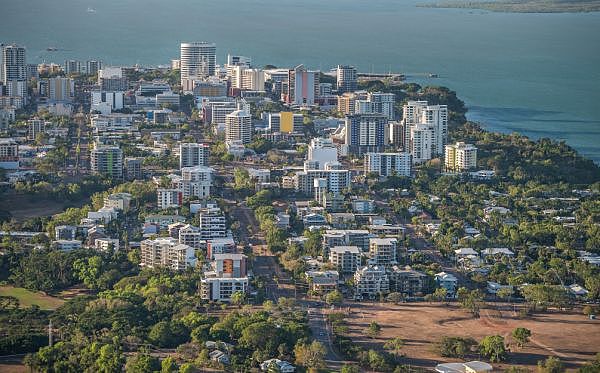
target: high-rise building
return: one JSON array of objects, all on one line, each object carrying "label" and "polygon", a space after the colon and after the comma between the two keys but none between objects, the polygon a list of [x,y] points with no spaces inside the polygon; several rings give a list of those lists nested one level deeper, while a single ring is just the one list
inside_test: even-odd
[{"label": "high-rise building", "polygon": [[27,75],[26,52],[25,48],[17,45],[3,45],[1,54],[2,60],[1,71],[2,81],[5,87],[6,93],[9,96],[13,96],[22,97],[25,105],[27,101]]},{"label": "high-rise building", "polygon": [[331,139],[327,138],[313,138],[310,143],[308,147],[307,154],[307,158],[306,162],[311,165],[311,169],[318,169],[325,170],[325,163],[338,162],[338,150],[336,146]]},{"label": "high-rise building", "polygon": [[345,124],[345,142],[349,152],[357,154],[362,154],[366,152],[381,152],[389,142],[388,127],[388,118],[381,114],[354,114],[346,117]]},{"label": "high-rise building", "polygon": [[283,99],[286,103],[303,106],[310,106],[315,104],[315,97],[318,96],[318,90],[320,77],[318,71],[310,71],[305,68],[304,65],[300,65],[288,71],[288,77],[287,90],[283,95]]},{"label": "high-rise building", "polygon": [[183,202],[183,195],[182,191],[178,188],[157,188],[157,203],[159,209],[164,209],[174,207],[180,207]]},{"label": "high-rise building", "polygon": [[209,162],[209,152],[210,148],[208,144],[194,143],[180,143],[180,168],[186,167],[201,166],[208,166]]},{"label": "high-rise building", "polygon": [[91,60],[86,62],[85,74],[90,75],[96,75],[101,68],[102,70],[102,62],[93,60]]},{"label": "high-rise building", "polygon": [[375,153],[371,152],[365,154],[364,163],[364,169],[366,174],[371,173],[375,173],[381,176],[389,176],[394,175],[411,177],[412,162],[412,158],[411,154],[407,152],[399,153]]},{"label": "high-rise building", "polygon": [[216,44],[205,42],[190,42],[188,43],[181,43],[180,48],[180,72],[182,81],[189,79],[200,79],[215,75],[216,55]]},{"label": "high-rise building", "polygon": [[408,147],[407,150],[412,154],[413,162],[415,164],[423,163],[433,158],[434,154],[435,141],[434,134],[434,129],[428,125],[419,123],[409,127]]},{"label": "high-rise building", "polygon": [[64,70],[66,74],[79,74],[83,71],[82,70],[81,62],[76,60],[65,60]]},{"label": "high-rise building", "polygon": [[75,93],[75,84],[73,79],[69,78],[56,77],[48,79],[48,97],[51,101],[60,102],[69,102],[73,100]]},{"label": "high-rise building", "polygon": [[477,148],[473,145],[462,142],[458,142],[455,144],[445,145],[445,166],[446,170],[459,172],[462,171],[466,171],[477,167]]},{"label": "high-rise building", "polygon": [[116,179],[122,179],[123,175],[123,154],[121,149],[116,146],[98,146],[91,151],[91,169],[93,173],[104,175]]},{"label": "high-rise building", "polygon": [[225,123],[225,138],[226,142],[231,143],[235,141],[240,141],[244,144],[250,143],[252,139],[252,123],[250,114],[243,110],[237,110],[226,116]]},{"label": "high-rise building", "polygon": [[[410,101],[403,106],[403,113],[404,137],[405,141],[404,148],[409,150],[413,155],[413,162],[418,163],[428,160],[436,156],[443,155],[448,136],[448,110],[446,105],[428,105],[428,101]],[[420,143],[414,144],[416,138]],[[412,153],[414,150],[421,154]]]},{"label": "high-rise building", "polygon": [[264,91],[265,87],[265,75],[263,70],[257,69],[251,69],[244,65],[233,65],[231,66],[227,65],[228,76],[231,83],[231,87],[236,89],[256,91]]},{"label": "high-rise building", "polygon": [[121,67],[105,67],[98,71],[98,83],[102,91],[126,91],[128,88],[128,82],[127,78],[123,75],[123,71]]},{"label": "high-rise building", "polygon": [[302,114],[289,112],[281,112],[277,113],[269,113],[268,118],[269,128],[271,132],[279,132],[284,133],[301,132],[304,125],[304,118]]},{"label": "high-rise building", "polygon": [[237,55],[234,55],[228,54],[227,59],[227,65],[232,66],[243,66],[250,67],[253,60],[249,57]]},{"label": "high-rise building", "polygon": [[357,89],[357,72],[356,68],[352,66],[337,65],[337,87],[338,93],[352,92]]},{"label": "high-rise building", "polygon": [[397,263],[397,238],[370,238],[369,243],[369,248],[370,264],[385,266],[389,266],[393,265]]},{"label": "high-rise building", "polygon": [[394,120],[394,112],[395,94],[391,93],[373,92],[369,92],[366,99],[359,99],[354,102],[354,112],[357,114],[381,114],[385,116],[390,120]]},{"label": "high-rise building", "polygon": [[144,267],[154,268],[159,267],[164,267],[179,271],[195,265],[197,260],[195,255],[195,251],[193,247],[187,245],[181,244],[175,239],[168,237],[162,237],[152,240],[145,240],[140,243],[140,265]]},{"label": "high-rise building", "polygon": [[184,198],[196,197],[199,198],[206,198],[210,195],[210,191],[212,183],[212,175],[213,169],[203,166],[195,166],[193,167],[183,167],[181,170],[182,175],[179,183],[179,187],[183,194]]}]

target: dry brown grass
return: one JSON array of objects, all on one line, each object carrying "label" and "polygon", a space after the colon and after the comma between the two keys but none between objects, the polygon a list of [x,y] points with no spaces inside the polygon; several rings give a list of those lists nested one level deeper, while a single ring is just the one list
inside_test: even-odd
[{"label": "dry brown grass", "polygon": [[[579,310],[571,311],[553,311],[522,319],[507,305],[501,309],[491,308],[482,309],[480,318],[475,318],[468,312],[455,305],[420,303],[409,303],[397,305],[383,304],[356,304],[351,304],[351,312],[348,321],[352,338],[362,346],[381,348],[385,340],[395,337],[402,337],[406,343],[403,352],[406,356],[403,360],[405,364],[431,368],[440,362],[453,360],[441,357],[434,351],[433,346],[442,336],[454,336],[471,337],[480,341],[485,335],[503,335],[511,350],[508,363],[503,365],[493,364],[499,368],[516,365],[533,369],[538,361],[553,355],[557,356],[570,368],[575,368],[590,360],[600,349],[600,320],[588,320]],[[515,327],[524,327],[533,331],[530,343],[523,348],[518,348],[509,336]],[[363,331],[371,321],[377,321],[382,327],[382,334],[374,340],[364,336]]]}]

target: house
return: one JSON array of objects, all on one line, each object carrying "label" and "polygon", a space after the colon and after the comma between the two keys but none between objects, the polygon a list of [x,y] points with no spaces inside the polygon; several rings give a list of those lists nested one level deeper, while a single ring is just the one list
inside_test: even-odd
[{"label": "house", "polygon": [[489,281],[488,280],[486,289],[488,293],[493,295],[497,295],[497,292],[502,289],[508,289],[512,291],[513,291],[513,286],[509,285],[502,285],[498,283]]},{"label": "house", "polygon": [[288,229],[290,225],[290,215],[285,213],[280,212],[275,216],[276,222],[276,226],[281,229]]},{"label": "house", "polygon": [[588,295],[589,291],[577,284],[573,284],[565,287],[567,288],[567,289],[571,295],[578,298],[582,297],[586,297]]},{"label": "house", "polygon": [[438,286],[447,290],[448,295],[453,296],[457,288],[458,280],[455,276],[449,273],[444,272],[440,272],[435,275],[435,281]]},{"label": "house", "polygon": [[118,251],[120,247],[120,244],[119,239],[107,238],[108,237],[104,238],[97,238],[95,241],[95,248],[98,250],[106,252],[110,249],[114,251]]},{"label": "house", "polygon": [[477,256],[479,255],[477,251],[476,251],[472,248],[461,248],[454,250],[456,260],[458,261],[459,259],[466,258],[472,256]]},{"label": "house", "polygon": [[230,361],[228,354],[219,350],[214,350],[209,353],[209,357],[211,361],[214,361],[225,365],[229,365]]},{"label": "house", "polygon": [[488,249],[484,249],[481,253],[482,259],[489,262],[494,262],[499,260],[503,257],[513,258],[515,254],[510,250],[507,248],[486,248]]},{"label": "house", "polygon": [[71,250],[78,249],[82,247],[82,241],[78,240],[56,240],[52,242],[52,246],[59,250],[69,251]]},{"label": "house", "polygon": [[268,371],[270,366],[274,363],[277,365],[278,369],[279,372],[284,373],[290,373],[295,372],[295,367],[287,361],[283,361],[278,359],[270,359],[263,361],[260,365],[260,367],[262,371]]},{"label": "house", "polygon": [[356,213],[364,214],[368,214],[373,212],[375,208],[375,205],[374,200],[360,199],[356,198],[358,199],[353,199],[351,202],[353,211]]},{"label": "house", "polygon": [[485,373],[493,371],[493,367],[489,364],[484,362],[478,361],[469,361],[471,362],[459,363],[448,363],[438,364],[435,369],[436,372],[443,373]]},{"label": "house", "polygon": [[344,213],[341,212],[337,213],[328,213],[328,220],[331,226],[337,229],[342,229],[350,227],[355,224],[355,215],[351,213]]},{"label": "house", "polygon": [[327,225],[327,221],[325,217],[322,215],[313,213],[307,215],[303,217],[303,223],[305,227],[318,226],[323,226]]}]

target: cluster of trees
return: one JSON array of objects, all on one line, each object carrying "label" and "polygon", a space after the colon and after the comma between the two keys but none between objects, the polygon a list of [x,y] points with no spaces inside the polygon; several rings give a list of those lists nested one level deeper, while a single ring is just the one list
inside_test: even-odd
[{"label": "cluster of trees", "polygon": [[282,252],[286,246],[287,232],[277,226],[275,217],[276,213],[274,208],[272,206],[273,193],[268,190],[262,190],[254,195],[246,198],[246,202],[249,207],[253,209],[260,226],[261,231],[264,233],[269,250],[275,253]]},{"label": "cluster of trees", "polygon": [[503,362],[508,356],[507,350],[503,336],[496,335],[484,337],[479,343],[472,338],[468,337],[458,337],[444,336],[436,343],[435,348],[438,354],[443,357],[463,358],[472,354],[477,353],[493,362]]}]

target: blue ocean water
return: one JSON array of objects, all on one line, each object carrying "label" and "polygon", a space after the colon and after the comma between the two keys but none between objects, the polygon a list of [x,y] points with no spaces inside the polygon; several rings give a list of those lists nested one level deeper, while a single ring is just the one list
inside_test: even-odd
[{"label": "blue ocean water", "polygon": [[[257,65],[270,64],[289,66],[302,63],[312,68],[326,70],[339,63],[356,65],[361,71],[402,72],[421,84],[445,85],[456,91],[470,108],[469,118],[481,122],[491,130],[506,132],[516,131],[535,138],[546,137],[564,140],[585,155],[600,163],[600,89],[600,13],[576,14],[523,14],[495,13],[475,10],[422,8],[415,6],[428,0],[303,0],[53,0],[0,0],[0,41],[25,44],[30,61],[62,62],[66,59],[101,59],[107,64],[166,64],[177,55],[180,41],[212,41],[217,43],[220,63],[230,53],[251,56]],[[47,52],[46,47],[58,47],[60,52]],[[436,73],[440,78],[427,78],[427,73]]]}]

